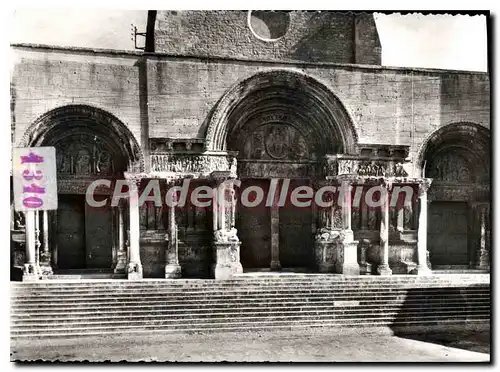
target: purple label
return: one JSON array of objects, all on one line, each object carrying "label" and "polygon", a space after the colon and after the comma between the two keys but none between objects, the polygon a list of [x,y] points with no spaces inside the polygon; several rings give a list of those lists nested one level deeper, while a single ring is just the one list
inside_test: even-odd
[{"label": "purple label", "polygon": [[43,204],[43,200],[37,197],[33,196],[31,197],[30,197],[23,199],[23,203],[25,207],[30,208],[40,208]]}]

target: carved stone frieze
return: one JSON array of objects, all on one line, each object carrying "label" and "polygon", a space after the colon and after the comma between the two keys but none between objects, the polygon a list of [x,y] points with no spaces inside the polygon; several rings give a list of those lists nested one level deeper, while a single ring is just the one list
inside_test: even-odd
[{"label": "carved stone frieze", "polygon": [[227,171],[231,173],[231,175],[236,176],[237,166],[237,161],[235,156],[226,154],[201,154],[197,155],[189,154],[151,154],[151,172],[170,172],[186,174],[193,174],[208,175],[215,171]]},{"label": "carved stone frieze", "polygon": [[322,228],[317,231],[317,232],[315,236],[315,240],[317,241],[324,242],[332,242],[340,238],[340,230],[333,230],[326,228]]},{"label": "carved stone frieze", "polygon": [[403,163],[390,158],[373,160],[362,158],[343,158],[341,154],[336,156],[327,156],[324,168],[325,174],[326,176],[349,175],[354,175],[370,177],[408,177],[408,174],[404,168]]}]

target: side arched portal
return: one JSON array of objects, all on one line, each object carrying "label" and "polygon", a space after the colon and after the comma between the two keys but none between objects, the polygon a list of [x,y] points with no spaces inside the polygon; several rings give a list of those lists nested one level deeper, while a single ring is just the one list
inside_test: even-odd
[{"label": "side arched portal", "polygon": [[434,179],[429,194],[429,212],[428,247],[432,268],[484,268],[484,261],[488,252],[489,231],[490,169],[491,148],[489,131],[481,126],[469,123],[456,123],[441,128],[431,135],[420,155],[420,162],[426,177]]},{"label": "side arched portal", "polygon": [[[58,210],[50,216],[50,245],[53,249],[52,256],[54,266],[59,270],[88,269],[112,269],[116,267],[118,246],[123,244],[123,237],[120,242],[118,230],[119,210],[123,218],[123,209],[110,206],[108,195],[112,193],[114,180],[123,178],[124,171],[143,171],[144,159],[138,143],[128,128],[114,116],[100,109],[83,105],[71,105],[55,109],[42,116],[31,125],[18,146],[28,147],[54,146],[56,151],[58,189]],[[108,198],[108,203],[102,207],[91,206],[86,200],[86,193],[89,187],[96,179],[105,179],[111,181],[111,187],[98,188],[92,193],[94,200]]]}]

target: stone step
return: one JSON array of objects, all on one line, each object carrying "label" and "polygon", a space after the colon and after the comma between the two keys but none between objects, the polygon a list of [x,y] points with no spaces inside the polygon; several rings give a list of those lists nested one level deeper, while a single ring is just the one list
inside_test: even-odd
[{"label": "stone step", "polygon": [[159,331],[168,332],[191,332],[258,329],[264,330],[303,326],[310,327],[405,327],[438,324],[490,324],[490,297],[489,276],[468,276],[468,283],[440,277],[425,280],[421,277],[380,279],[365,279],[318,275],[304,277],[249,279],[221,282],[210,280],[147,280],[132,282],[119,280],[74,282],[11,283],[11,337],[62,337],[97,334],[116,334]]},{"label": "stone step", "polygon": [[273,299],[265,300],[262,298],[246,299],[245,301],[224,301],[211,299],[210,301],[183,301],[173,300],[139,301],[134,300],[118,302],[113,301],[99,302],[55,303],[52,302],[42,303],[35,302],[31,303],[11,304],[11,311],[18,311],[21,309],[56,309],[101,308],[105,307],[116,308],[157,306],[166,307],[182,307],[186,308],[193,307],[203,307],[218,306],[235,307],[243,305],[248,305],[257,306],[261,305],[278,306],[283,303],[292,304],[303,306],[314,306],[321,305],[334,306],[340,303],[355,303],[361,306],[365,306],[371,304],[377,305],[390,304],[406,306],[417,305],[438,306],[448,303],[457,303],[471,306],[475,304],[489,304],[490,300],[486,298],[469,297],[465,299],[463,298],[436,299],[423,301],[419,298],[412,299],[400,298],[367,300],[367,299],[340,298],[330,299],[321,298],[313,299],[292,299],[288,297],[277,297]]},{"label": "stone step", "polygon": [[301,310],[281,309],[281,310],[236,312],[232,311],[220,313],[215,312],[205,313],[184,313],[136,314],[129,316],[122,314],[95,314],[92,316],[75,316],[62,318],[60,317],[33,317],[15,318],[11,319],[11,329],[27,327],[50,327],[54,325],[77,324],[87,324],[104,323],[109,324],[115,322],[120,322],[153,321],[157,319],[164,321],[192,321],[224,319],[229,322],[239,319],[252,318],[273,318],[287,316],[291,318],[308,316],[329,317],[336,319],[353,318],[369,316],[396,316],[400,318],[414,317],[429,318],[437,317],[445,315],[457,317],[482,315],[486,317],[490,316],[489,309],[465,308],[450,307],[445,309],[441,308],[437,309],[404,309],[404,311],[382,309],[369,311],[365,309],[350,310],[342,309],[333,309],[313,310],[309,309]]},{"label": "stone step", "polygon": [[275,294],[267,295],[215,296],[172,296],[166,295],[141,297],[137,296],[130,296],[100,297],[55,299],[45,298],[46,299],[20,298],[11,300],[11,306],[34,305],[38,306],[45,305],[49,306],[66,304],[74,306],[77,302],[85,302],[95,304],[117,304],[129,302],[136,303],[146,303],[155,302],[172,303],[179,302],[190,303],[202,301],[209,302],[227,301],[232,303],[242,301],[274,301],[290,299],[309,302],[328,301],[374,301],[379,300],[392,301],[403,300],[408,302],[413,301],[446,301],[454,299],[465,301],[469,301],[477,299],[488,299],[491,297],[486,294],[474,294],[470,293],[454,294],[445,295],[441,294],[432,295],[426,294],[370,294],[356,295],[348,294],[340,295],[330,294],[326,295],[320,294],[310,294],[282,295],[280,292]]},{"label": "stone step", "polygon": [[[339,325],[357,322],[357,323],[388,322],[395,324],[415,322],[431,322],[450,321],[449,316],[447,314],[424,318],[417,316],[400,317],[390,314],[386,316],[366,316],[362,319],[354,317],[337,317],[316,315],[304,315],[264,317],[247,317],[211,319],[160,319],[112,321],[108,322],[97,322],[63,323],[57,326],[51,325],[31,325],[24,327],[20,327],[12,326],[11,332],[20,334],[26,332],[36,333],[49,331],[66,332],[76,331],[81,332],[113,327],[118,330],[126,331],[131,328],[157,326],[155,327],[167,328],[167,327],[176,329],[181,328],[187,330],[200,327],[209,328],[234,324],[239,325],[257,323],[263,323],[310,324],[315,324],[324,322],[335,323]],[[490,318],[484,315],[466,314],[453,319],[455,323],[466,322],[471,320],[489,322]]]},{"label": "stone step", "polygon": [[321,285],[299,286],[281,285],[279,286],[264,286],[260,287],[244,286],[221,288],[216,287],[212,288],[185,288],[181,286],[149,287],[133,288],[135,287],[105,288],[101,289],[91,288],[74,288],[68,289],[52,288],[34,289],[18,288],[11,290],[11,296],[28,295],[38,296],[45,295],[65,296],[74,295],[85,295],[117,293],[155,293],[159,292],[180,293],[204,293],[209,292],[213,293],[218,292],[231,293],[250,292],[289,291],[342,292],[351,291],[407,291],[412,290],[416,291],[420,290],[435,291],[446,290],[454,291],[462,289],[465,290],[489,291],[490,287],[488,285],[478,286],[431,286],[413,287],[397,285],[385,286],[374,285],[366,286],[327,286]]},{"label": "stone step", "polygon": [[[237,332],[239,333],[263,331],[296,331],[305,330],[309,331],[313,329],[324,332],[333,332],[340,335],[354,333],[362,337],[366,334],[377,334],[392,335],[396,332],[413,332],[417,329],[419,333],[439,330],[447,332],[454,330],[461,332],[465,329],[472,330],[490,330],[490,321],[471,319],[465,322],[461,321],[457,322],[444,320],[439,322],[431,321],[396,323],[375,321],[362,324],[355,322],[339,324],[333,324],[326,322],[307,324],[279,324],[275,323],[269,324],[248,324],[243,326],[223,325],[213,328],[189,328],[191,330],[154,327],[144,328],[140,327],[128,329],[126,333],[130,335],[153,337],[159,334],[183,334]],[[117,331],[112,328],[106,328],[99,331],[86,331],[82,333],[76,332],[69,333],[65,332],[37,332],[36,334],[22,333],[11,334],[11,340],[17,343],[29,342],[34,339],[42,339],[51,338],[68,339],[77,338],[82,342],[96,336],[122,335],[124,331]]]},{"label": "stone step", "polygon": [[184,333],[189,332],[226,331],[233,330],[238,331],[261,330],[266,330],[287,327],[299,326],[336,328],[343,327],[369,327],[384,326],[397,327],[420,326],[424,325],[433,326],[437,326],[445,324],[452,325],[460,324],[465,326],[472,323],[489,324],[489,319],[471,317],[465,321],[446,318],[441,319],[425,320],[420,319],[399,321],[389,317],[384,319],[380,318],[366,318],[361,321],[344,320],[329,321],[313,320],[303,320],[299,322],[290,321],[289,319],[279,320],[275,319],[271,321],[263,322],[258,320],[250,322],[240,322],[228,323],[224,322],[214,323],[199,323],[179,324],[175,327],[168,325],[155,324],[141,325],[128,324],[124,327],[111,326],[107,326],[60,328],[56,330],[39,330],[33,329],[11,330],[11,338],[23,337],[66,337],[69,335],[98,335],[132,333],[137,331],[172,332],[180,332]]},{"label": "stone step", "polygon": [[458,275],[434,275],[422,277],[407,275],[395,275],[387,277],[379,276],[350,276],[319,274],[317,276],[310,274],[304,277],[298,274],[294,274],[290,276],[274,276],[253,278],[251,277],[242,277],[235,279],[220,281],[215,281],[212,279],[145,279],[136,281],[122,280],[118,279],[114,280],[98,279],[84,281],[75,279],[71,280],[28,282],[11,282],[12,287],[21,286],[29,287],[54,286],[119,286],[123,285],[128,286],[176,285],[190,286],[228,286],[242,284],[285,283],[338,283],[342,284],[351,283],[395,283],[399,284],[410,283],[457,283],[461,284],[469,282],[478,283],[490,283],[490,274]]},{"label": "stone step", "polygon": [[291,283],[296,284],[337,284],[341,285],[354,284],[360,285],[367,284],[379,285],[394,284],[426,284],[439,283],[448,284],[479,283],[490,284],[490,276],[486,275],[479,278],[467,278],[459,277],[453,278],[417,277],[405,276],[401,278],[375,276],[371,279],[366,280],[364,276],[358,277],[353,277],[349,280],[345,279],[333,279],[329,278],[319,279],[255,279],[243,280],[227,280],[221,281],[197,279],[146,279],[134,281],[115,279],[117,280],[89,280],[85,281],[81,280],[25,282],[12,282],[11,287],[82,287],[86,286],[93,287],[114,287],[125,286],[129,287],[136,286],[146,286],[150,287],[155,285],[180,286],[186,287],[191,286],[195,287],[206,286],[210,287],[219,286],[226,287],[240,285],[262,285],[285,284]]},{"label": "stone step", "polygon": [[[46,313],[50,313],[66,315],[80,312],[83,314],[97,312],[101,313],[106,312],[131,312],[137,310],[146,312],[163,311],[169,311],[173,312],[180,311],[227,311],[227,309],[235,309],[239,310],[268,308],[278,310],[282,308],[310,309],[321,308],[361,308],[369,309],[394,308],[400,309],[405,308],[416,308],[420,309],[430,307],[437,307],[441,308],[451,306],[465,306],[464,301],[457,301],[451,301],[423,303],[419,301],[410,302],[402,301],[393,301],[389,302],[383,301],[376,302],[362,301],[331,302],[327,301],[310,303],[293,301],[259,302],[231,304],[225,303],[180,303],[165,304],[163,303],[156,305],[147,304],[146,306],[135,303],[125,306],[78,306],[64,307],[60,306],[38,307],[18,307],[11,310],[14,316],[23,312],[31,314]],[[485,299],[466,301],[467,307],[490,307],[490,301]]]}]

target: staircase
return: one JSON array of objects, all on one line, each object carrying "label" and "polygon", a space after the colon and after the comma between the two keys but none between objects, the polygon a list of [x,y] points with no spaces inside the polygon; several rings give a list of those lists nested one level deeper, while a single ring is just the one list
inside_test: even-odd
[{"label": "staircase", "polygon": [[427,277],[409,276],[348,276],[312,274],[285,274],[276,274],[242,275],[231,280],[223,281],[191,279],[126,281],[118,280],[43,281],[35,283],[11,282],[11,339],[124,334],[156,332],[194,332],[272,330],[288,330],[294,328],[330,328],[334,330],[353,330],[364,331],[383,328],[396,332],[400,330],[410,331],[423,327],[428,330],[443,328],[489,327],[490,315],[490,276],[486,274],[431,275]]}]

